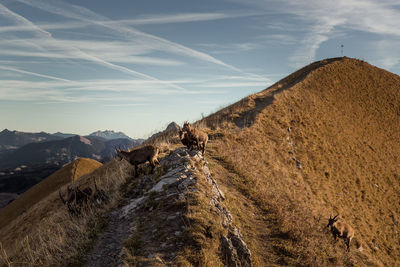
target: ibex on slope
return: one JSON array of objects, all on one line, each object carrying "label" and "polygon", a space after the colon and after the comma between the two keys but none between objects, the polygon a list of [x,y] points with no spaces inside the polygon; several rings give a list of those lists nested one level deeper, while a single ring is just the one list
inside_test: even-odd
[{"label": "ibex on slope", "polygon": [[330,227],[330,230],[334,237],[335,241],[337,237],[343,238],[344,239],[347,246],[348,252],[350,249],[350,243],[355,233],[353,229],[349,224],[342,222],[338,222],[337,215],[332,218],[331,214],[329,220],[327,227]]},{"label": "ibex on slope", "polygon": [[152,173],[157,163],[158,165],[159,163],[157,157],[159,152],[159,148],[153,145],[148,145],[135,149],[131,151],[125,151],[117,149],[117,156],[118,156],[120,160],[124,159],[126,160],[135,167],[135,177],[139,176],[138,175],[138,165],[146,162],[149,161],[151,166],[152,166]]},{"label": "ibex on slope", "polygon": [[73,215],[77,215],[80,213],[83,206],[88,204],[88,202],[90,199],[92,195],[93,191],[90,187],[87,187],[82,190],[79,189],[79,187],[73,188],[72,189],[69,185],[67,188],[67,195],[65,200],[61,194],[61,190],[59,190],[59,196],[64,205],[66,205],[70,214]]},{"label": "ibex on slope", "polygon": [[186,131],[189,139],[192,145],[191,146],[192,148],[195,143],[197,146],[198,150],[202,149],[202,155],[204,155],[208,141],[208,135],[202,131],[198,129],[194,128],[187,122],[185,122],[183,127],[182,131]]}]

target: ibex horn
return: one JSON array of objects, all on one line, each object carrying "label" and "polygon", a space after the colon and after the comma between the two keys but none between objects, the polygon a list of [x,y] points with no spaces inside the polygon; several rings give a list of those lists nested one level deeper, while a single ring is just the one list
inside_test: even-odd
[{"label": "ibex horn", "polygon": [[63,199],[61,192],[61,188],[59,191],[59,196],[64,205],[66,204],[66,202],[64,198]]}]

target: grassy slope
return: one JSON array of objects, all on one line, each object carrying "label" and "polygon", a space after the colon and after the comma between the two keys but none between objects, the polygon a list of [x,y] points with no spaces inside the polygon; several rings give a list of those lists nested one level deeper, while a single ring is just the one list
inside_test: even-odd
[{"label": "grassy slope", "polygon": [[[220,129],[224,137],[210,146],[210,159],[215,176],[232,195],[230,201],[238,222],[242,227],[248,243],[252,244],[254,259],[258,265],[272,264],[281,265],[363,265],[367,264],[392,266],[400,260],[400,248],[397,222],[400,216],[399,202],[400,198],[400,168],[398,154],[400,150],[400,77],[361,61],[345,58],[315,69],[303,80],[274,96],[274,102],[270,101],[271,91],[282,87],[282,80],[271,88],[229,107],[230,113],[237,123],[264,99],[272,103],[262,109],[252,126],[241,130]],[[331,213],[340,213],[341,217],[356,229],[356,237],[350,253],[346,253],[342,241],[335,245],[326,228],[327,219]],[[203,121],[206,125],[223,120],[213,115]],[[293,157],[300,161],[302,168],[298,169]],[[363,251],[356,250],[361,246]]]},{"label": "grassy slope", "polygon": [[[117,198],[116,190],[131,170],[128,164],[112,161],[103,165],[93,160],[80,159],[64,167],[43,181],[44,185],[38,187],[37,192],[42,195],[42,199],[22,212],[17,214],[18,216],[0,229],[0,263],[9,264],[8,260],[14,263],[10,266],[62,266],[72,264],[79,264],[80,258],[103,222],[101,218],[103,211],[116,204],[113,197]],[[62,186],[58,183],[66,184],[74,179],[74,184],[93,187],[93,183],[95,179],[99,188],[103,188],[112,199],[111,203],[103,209],[89,212],[80,218],[72,220],[68,214],[67,210],[59,199],[57,190],[53,192],[49,189],[56,186],[61,187],[62,191],[66,192],[66,186]],[[16,207],[21,210],[24,203]],[[101,215],[94,217],[94,212]],[[7,219],[3,214],[1,218]],[[80,175],[84,175],[77,180]]]}]

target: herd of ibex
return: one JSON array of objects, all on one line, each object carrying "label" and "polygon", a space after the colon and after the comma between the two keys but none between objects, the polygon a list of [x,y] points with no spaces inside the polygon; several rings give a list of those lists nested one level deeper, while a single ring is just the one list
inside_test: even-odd
[{"label": "herd of ibex", "polygon": [[188,149],[192,150],[196,144],[197,148],[197,149],[202,151],[202,155],[204,155],[208,141],[208,135],[204,132],[198,129],[193,127],[187,122],[185,122],[182,129],[179,132],[179,137],[183,145],[185,145]]},{"label": "herd of ibex", "polygon": [[[65,200],[59,190],[59,194],[60,198],[67,207],[70,214],[75,215],[79,214],[82,208],[93,203],[101,204],[108,201],[108,198],[103,190],[99,190],[95,184],[95,188],[93,191],[89,186],[83,189],[67,187],[67,196]],[[120,149],[116,149],[118,159],[120,160],[124,159],[134,166],[135,170],[135,177],[138,177],[138,165],[149,161],[153,171],[155,167],[159,163],[157,158],[160,150],[157,146],[151,145],[146,145],[131,151],[124,151]],[[193,127],[187,122],[185,122],[182,129],[179,129],[179,138],[182,144],[192,151],[194,147],[202,151],[202,155],[204,155],[208,141],[208,135],[199,129]],[[338,237],[344,239],[347,249],[350,250],[350,243],[354,236],[354,229],[348,224],[337,220],[338,215],[334,216],[335,217],[330,216],[327,227],[330,227],[330,230],[336,241]]]}]

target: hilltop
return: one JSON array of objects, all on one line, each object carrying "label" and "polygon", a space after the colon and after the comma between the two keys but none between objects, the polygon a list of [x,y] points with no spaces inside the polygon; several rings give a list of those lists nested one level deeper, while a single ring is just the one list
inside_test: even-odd
[{"label": "hilltop", "polygon": [[[255,260],[260,263],[267,262],[271,265],[366,265],[389,266],[399,264],[400,252],[398,221],[400,216],[399,202],[400,198],[400,167],[398,154],[400,149],[400,77],[362,61],[348,58],[335,58],[314,63],[298,71],[261,92],[250,96],[204,119],[200,124],[210,127],[214,136],[222,136],[211,146],[210,153],[211,170],[217,173],[216,180],[223,183],[225,189],[238,195],[231,201],[238,206],[237,215],[243,218],[242,225],[248,226],[244,232],[245,239],[251,246]],[[344,253],[342,241],[335,245],[326,228],[327,220],[330,214],[340,214],[341,219],[353,226],[356,231],[356,236],[351,253]],[[250,203],[258,212],[254,215],[252,209],[246,208],[242,203]]]},{"label": "hilltop", "polygon": [[[397,266],[400,262],[400,238],[398,222],[400,218],[400,164],[398,155],[400,148],[400,77],[363,61],[344,57],[324,60],[310,64],[260,92],[249,96],[195,123],[200,128],[209,134],[210,141],[204,158],[183,148],[176,134],[161,134],[147,141],[161,146],[160,165],[152,175],[145,166],[138,178],[134,178],[131,167],[124,161],[113,160],[77,180],[75,184],[89,185],[95,179],[113,200],[109,204],[76,220],[71,220],[54,191],[0,230],[0,236],[8,257],[0,257],[6,261],[29,261],[37,265],[81,265],[86,262],[91,266],[109,261],[109,257],[115,257],[117,262],[129,265],[158,266],[174,265],[187,266],[241,266],[282,266]],[[356,231],[348,253],[342,239],[335,243],[327,227],[330,214],[339,214],[341,220],[350,224]],[[24,230],[23,220],[30,221],[31,217],[36,219],[34,226]],[[15,239],[18,249],[13,249],[6,241]],[[35,214],[47,214],[40,221]],[[30,237],[24,242],[24,233]]]}]

